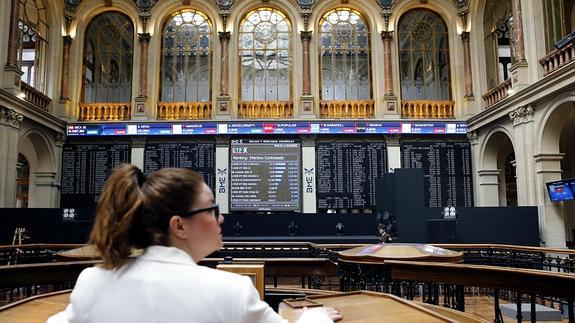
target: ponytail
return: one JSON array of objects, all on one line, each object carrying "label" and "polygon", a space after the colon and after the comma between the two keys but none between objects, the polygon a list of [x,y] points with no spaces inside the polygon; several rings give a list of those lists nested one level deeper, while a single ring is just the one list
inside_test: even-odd
[{"label": "ponytail", "polygon": [[104,189],[97,207],[96,217],[94,225],[90,235],[90,243],[94,244],[100,252],[104,262],[103,266],[108,269],[120,267],[125,263],[130,255],[132,247],[135,246],[131,232],[136,224],[141,222],[142,207],[143,199],[141,187],[145,182],[145,177],[139,168],[133,165],[123,164],[118,167],[109,177],[104,185]]}]

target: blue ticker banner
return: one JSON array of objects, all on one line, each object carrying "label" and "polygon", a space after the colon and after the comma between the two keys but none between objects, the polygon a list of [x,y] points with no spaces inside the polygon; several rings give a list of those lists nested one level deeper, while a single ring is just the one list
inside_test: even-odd
[{"label": "blue ticker banner", "polygon": [[67,125],[67,136],[108,136],[141,135],[149,136],[160,135],[164,136],[191,135],[245,134],[457,134],[466,134],[468,130],[467,124],[463,122],[428,122],[366,121],[331,121],[327,122],[313,121],[298,121],[290,122],[282,121],[274,122],[270,121],[256,122],[225,122],[208,121],[204,122],[151,122],[129,123],[76,123]]}]

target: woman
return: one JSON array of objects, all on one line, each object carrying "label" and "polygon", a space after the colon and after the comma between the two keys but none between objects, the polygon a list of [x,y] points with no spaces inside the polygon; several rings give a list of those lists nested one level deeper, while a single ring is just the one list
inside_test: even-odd
[{"label": "woman", "polygon": [[[198,174],[188,169],[170,168],[161,169],[146,178],[137,166],[125,164],[115,170],[107,180],[97,208],[97,215],[90,239],[102,255],[103,261],[102,265],[84,270],[79,277],[66,310],[50,318],[47,323],[66,322],[117,322],[126,323],[159,322],[285,322],[264,302],[260,301],[256,290],[249,278],[197,265],[200,260],[222,247],[221,224],[224,220],[214,199],[213,193]],[[304,311],[298,322],[328,322],[341,319],[341,315],[333,309]],[[129,258],[134,247],[146,250],[140,257]]]}]

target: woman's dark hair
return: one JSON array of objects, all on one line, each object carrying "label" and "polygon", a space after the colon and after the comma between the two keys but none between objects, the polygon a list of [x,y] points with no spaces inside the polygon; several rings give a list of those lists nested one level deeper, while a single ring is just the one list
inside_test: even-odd
[{"label": "woman's dark hair", "polygon": [[203,182],[202,177],[192,170],[180,168],[165,168],[155,172],[146,177],[138,167],[128,164],[123,164],[113,171],[105,183],[103,192],[98,203],[95,222],[90,235],[90,242],[97,247],[104,261],[103,268],[118,268],[126,262],[133,248],[143,248],[153,245],[168,245],[168,226],[169,220],[173,215],[185,213],[190,210],[195,203]]}]

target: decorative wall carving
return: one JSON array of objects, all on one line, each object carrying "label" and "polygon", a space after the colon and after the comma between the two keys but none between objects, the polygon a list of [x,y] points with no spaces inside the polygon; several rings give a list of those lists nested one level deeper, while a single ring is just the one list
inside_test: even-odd
[{"label": "decorative wall carving", "polygon": [[24,116],[14,110],[10,109],[6,107],[0,106],[0,122],[5,125],[13,126],[14,127],[19,128],[23,120]]},{"label": "decorative wall carving", "polygon": [[534,110],[533,106],[529,105],[525,106],[522,106],[508,113],[509,117],[513,121],[514,125],[518,125],[533,120]]}]

